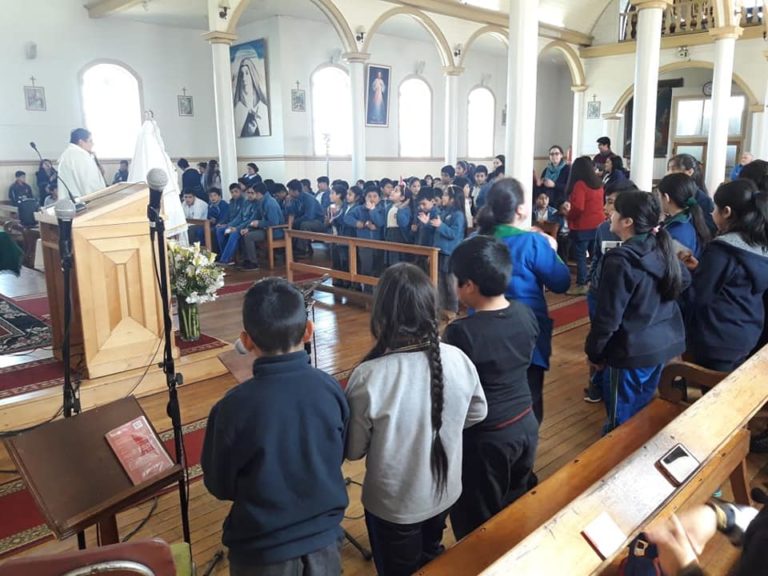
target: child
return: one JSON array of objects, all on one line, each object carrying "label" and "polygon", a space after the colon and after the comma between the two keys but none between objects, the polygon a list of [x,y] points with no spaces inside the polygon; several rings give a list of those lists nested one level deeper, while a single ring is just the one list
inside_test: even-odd
[{"label": "child", "polygon": [[416,199],[419,195],[421,191],[422,185],[421,180],[416,177],[411,177],[408,182],[408,186],[411,193],[411,198]]},{"label": "child", "polygon": [[458,499],[461,492],[462,430],[486,418],[487,407],[476,369],[460,349],[439,342],[436,293],[426,273],[409,263],[399,263],[384,271],[377,287],[371,314],[371,331],[377,342],[361,364],[352,372],[346,392],[351,413],[346,446],[346,458],[355,460],[367,457],[362,497],[367,528],[377,572],[382,576],[411,574],[442,552],[441,539],[449,509]]},{"label": "child", "polygon": [[[348,190],[348,184],[344,181],[335,181],[329,192],[329,197],[330,203],[326,210],[326,217],[325,221],[326,227],[332,235],[337,236],[341,234],[344,206],[345,208],[344,200]],[[342,259],[342,249],[347,247],[336,244],[331,244],[330,247],[331,254],[332,268],[336,270],[344,270]],[[333,286],[341,286],[342,281],[333,278]]]},{"label": "child", "polygon": [[536,197],[535,210],[533,215],[532,224],[535,225],[540,222],[561,223],[562,219],[557,210],[549,205],[549,197],[546,193],[542,192]]},{"label": "child", "polygon": [[501,178],[494,183],[487,195],[487,203],[476,216],[480,234],[492,236],[502,241],[511,252],[512,274],[505,296],[527,305],[533,310],[539,325],[539,334],[531,363],[528,369],[528,383],[531,390],[533,410],[539,423],[543,420],[543,392],[544,374],[549,368],[549,358],[551,353],[552,321],[549,317],[544,292],[544,286],[556,293],[565,293],[570,285],[570,273],[567,267],[557,255],[555,240],[540,232],[526,231],[521,228],[528,220],[522,187],[518,181],[510,178]]},{"label": "child", "polygon": [[[290,202],[287,206],[288,214],[293,216],[292,229],[313,232],[324,232],[324,212],[312,193],[303,190],[300,180],[292,179],[287,185]],[[296,257],[307,257],[312,255],[311,241],[303,239],[294,239]]]},{"label": "child", "polygon": [[326,176],[321,176],[317,178],[317,186],[318,190],[315,194],[316,199],[319,203],[324,213],[327,211],[331,203],[330,195],[329,178]]},{"label": "child", "polygon": [[242,209],[236,218],[230,219],[222,235],[226,237],[226,243],[221,242],[218,246],[223,247],[220,256],[219,263],[224,266],[229,266],[234,265],[234,257],[238,249],[241,237],[244,235],[243,230],[247,231],[249,225],[252,221],[257,220],[257,208],[256,191],[251,187],[246,190],[246,201]]},{"label": "child", "polygon": [[415,235],[415,244],[423,246],[434,246],[435,236],[435,229],[428,223],[439,216],[437,205],[440,198],[439,192],[431,188],[422,188],[422,189],[417,199],[418,203],[418,209],[412,230]]},{"label": "child", "polygon": [[[620,191],[616,190],[606,195],[604,210],[606,220],[598,226],[595,235],[595,240],[591,250],[592,256],[589,273],[589,290],[587,294],[588,310],[590,321],[594,318],[597,308],[597,297],[602,267],[602,258],[606,252],[620,244],[620,239],[611,230],[611,216],[614,210],[615,200]],[[588,387],[584,389],[584,400],[589,403],[599,403],[603,400],[602,392],[607,374],[606,370],[596,370],[590,367],[590,377]]]},{"label": "child", "polygon": [[[183,200],[182,207],[186,220],[205,220],[207,217],[207,211],[208,205],[199,198],[196,197],[194,191],[190,190],[183,191]],[[194,243],[203,241],[204,230],[202,225],[196,224],[190,224],[188,230],[188,235],[190,242]]]},{"label": "child", "polygon": [[689,253],[681,256],[685,265],[694,272],[691,289],[687,295],[688,305],[688,348],[696,363],[713,370],[731,372],[746,360],[755,347],[762,333],[765,315],[763,298],[768,286],[768,193],[758,190],[751,180],[741,179],[721,185],[714,195],[715,208],[713,217],[720,234],[704,248],[699,260]]},{"label": "child", "polygon": [[611,280],[600,282],[597,297],[597,308],[585,346],[589,363],[597,370],[607,367],[609,381],[602,391],[609,417],[603,429],[607,433],[644,408],[654,396],[664,364],[685,350],[685,333],[679,307],[676,300],[688,282],[687,273],[683,274],[674,252],[670,235],[658,225],[661,209],[658,199],[649,193],[638,191],[624,191],[616,198],[611,219],[611,230],[623,243],[603,255],[602,276]]},{"label": "child", "polygon": [[422,224],[434,227],[434,246],[439,248],[438,261],[438,285],[440,300],[444,318],[449,321],[453,319],[458,311],[458,302],[450,272],[448,261],[454,249],[464,238],[466,234],[466,221],[464,215],[464,192],[451,184],[442,192],[441,203],[442,209],[436,217],[431,219],[427,213],[421,213],[418,218]]},{"label": "child", "polygon": [[215,228],[216,250],[220,253],[226,245],[228,223],[235,220],[239,219],[246,201],[239,183],[233,183],[229,185],[230,199],[226,218],[219,218]]},{"label": "child", "polygon": [[702,211],[695,197],[697,190],[696,182],[683,172],[668,174],[657,184],[663,210],[666,217],[662,225],[676,241],[698,258],[702,250],[711,237]]},{"label": "child", "polygon": [[319,574],[340,575],[339,540],[342,536],[341,523],[348,499],[341,469],[344,453],[345,430],[349,419],[349,407],[336,379],[308,365],[304,344],[312,338],[313,324],[307,317],[303,294],[284,279],[267,278],[254,284],[246,294],[242,311],[244,329],[240,336],[241,343],[257,357],[253,365],[253,378],[231,389],[212,409],[208,419],[201,461],[206,488],[219,500],[233,500],[233,505],[224,524],[222,540],[229,550],[231,576],[306,573],[304,567],[309,563]]},{"label": "child", "polygon": [[[412,213],[410,206],[412,196],[410,190],[397,185],[390,194],[391,205],[386,214],[386,228],[384,240],[397,243],[412,244],[414,239],[413,232],[411,231]],[[386,257],[386,265],[390,266],[406,259],[409,255],[397,252],[387,252]]]},{"label": "child", "polygon": [[[243,237],[243,246],[245,254],[245,259],[242,266],[243,270],[253,270],[258,268],[258,245],[266,241],[267,229],[284,224],[283,214],[277,201],[268,194],[264,183],[260,182],[252,187],[256,204],[252,220],[240,232]],[[279,239],[285,235],[282,229],[275,229],[272,238]]]},{"label": "child", "polygon": [[695,198],[701,209],[711,236],[715,235],[717,231],[712,215],[714,207],[712,198],[708,194],[704,181],[704,176],[701,163],[696,158],[689,154],[679,154],[674,156],[668,161],[667,170],[667,174],[678,173],[683,173],[691,177],[695,182],[697,187]]},{"label": "child", "polygon": [[476,211],[471,194],[472,191],[469,179],[463,176],[454,178],[454,186],[461,190],[463,195],[462,210],[464,214],[467,229],[472,229],[474,226],[474,218]]},{"label": "child", "polygon": [[477,368],[488,406],[488,415],[483,422],[465,430],[463,436],[462,495],[450,511],[451,521],[455,537],[459,540],[528,491],[538,440],[538,423],[532,411],[531,393],[527,383],[527,372],[539,332],[537,319],[530,307],[515,301],[508,301],[504,295],[512,270],[509,251],[503,243],[486,236],[476,236],[463,241],[454,251],[450,260],[450,271],[457,278],[459,299],[475,314],[448,324],[443,341],[458,347],[466,354]]},{"label": "child", "polygon": [[[378,188],[374,183],[366,185],[365,196],[365,204],[359,205],[348,212],[344,218],[344,224],[354,227],[357,237],[373,240],[382,240],[383,230],[385,223],[385,215]],[[358,248],[359,274],[373,276],[378,275],[383,267],[383,252],[372,248]],[[372,287],[365,285],[363,291],[372,293]]]},{"label": "child", "polygon": [[472,190],[471,195],[473,201],[473,205],[479,208],[476,201],[481,189],[485,186],[488,175],[488,168],[484,165],[481,164],[476,167],[474,173],[474,185]]},{"label": "child", "polygon": [[[357,206],[361,204],[363,200],[363,190],[356,185],[349,188],[346,194],[345,201],[342,207],[340,215],[337,218],[337,227],[340,236],[352,237],[356,237],[357,230],[353,222],[351,225],[346,222],[347,215]],[[340,269],[349,272],[349,246],[339,246]],[[340,284],[342,288],[355,289],[355,286],[351,282],[345,281]]]},{"label": "child", "polygon": [[222,199],[221,190],[215,188],[211,188],[208,193],[209,201],[207,212],[207,217],[212,226],[216,226],[221,222],[226,222],[228,219],[228,214],[229,206],[227,202]]}]

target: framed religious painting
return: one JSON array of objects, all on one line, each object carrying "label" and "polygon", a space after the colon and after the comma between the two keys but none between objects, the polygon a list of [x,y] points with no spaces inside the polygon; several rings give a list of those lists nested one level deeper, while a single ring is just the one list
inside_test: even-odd
[{"label": "framed religious painting", "polygon": [[267,55],[267,46],[266,39],[262,38],[230,47],[230,57],[232,76],[235,128],[236,136],[240,138],[266,136],[271,136],[270,114],[271,110],[269,95]]},{"label": "framed religious painting", "polygon": [[178,108],[178,112],[179,116],[194,116],[193,100],[193,96],[183,95],[178,95],[177,98]]},{"label": "framed religious painting", "polygon": [[46,102],[45,91],[43,87],[35,86],[24,86],[24,90],[26,110],[33,111],[46,111],[47,107]]},{"label": "framed religious painting", "polygon": [[390,91],[391,67],[387,66],[369,64],[367,68],[366,97],[366,125],[377,127],[388,127],[389,123],[389,107]]}]

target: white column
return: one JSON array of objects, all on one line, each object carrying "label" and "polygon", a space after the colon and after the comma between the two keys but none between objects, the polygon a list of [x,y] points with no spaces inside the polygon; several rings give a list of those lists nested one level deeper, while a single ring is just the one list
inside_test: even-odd
[{"label": "white column", "polygon": [[222,186],[225,190],[225,194],[228,198],[228,184],[237,180],[239,173],[237,163],[237,157],[230,59],[230,46],[236,35],[223,32],[210,32],[204,36],[211,44],[212,51],[214,90],[219,160],[222,179]]},{"label": "white column", "polygon": [[365,75],[365,64],[369,58],[369,54],[359,53],[346,53],[343,57],[349,63],[352,110],[352,168],[353,180],[362,179],[368,179],[366,173],[366,161],[367,157],[366,144],[366,122],[364,101],[366,92]]},{"label": "white column", "polygon": [[672,0],[632,0],[632,4],[636,6],[638,13],[635,71],[631,166],[632,179],[641,190],[650,191],[652,187],[654,158],[657,98],[661,37],[662,16],[665,8],[672,4]]},{"label": "white column", "polygon": [[444,67],[445,78],[444,125],[444,160],[446,165],[455,166],[458,160],[458,127],[459,105],[458,99],[459,87],[459,77],[463,73],[464,69],[460,67]]},{"label": "white column", "polygon": [[765,157],[764,146],[763,144],[765,132],[766,115],[764,105],[760,104],[754,110],[750,110],[751,122],[751,137],[750,142],[745,151],[751,152],[755,159],[761,159]]},{"label": "white column", "polygon": [[710,31],[711,35],[717,38],[715,42],[715,58],[713,74],[712,99],[712,114],[708,139],[708,145],[705,180],[708,189],[713,192],[725,179],[729,121],[730,114],[729,110],[736,38],[744,31],[738,26],[716,28]]},{"label": "white column", "polygon": [[620,122],[624,115],[620,113],[606,113],[602,115],[603,121],[603,129],[602,133],[606,136],[611,139],[612,149],[615,153],[623,156],[623,138],[620,132]]},{"label": "white column", "polygon": [[532,206],[532,180],[534,161],[534,148],[536,105],[538,45],[538,23],[539,0],[515,0],[509,3],[509,34],[507,92],[507,121],[505,137],[506,174],[520,181],[525,192],[525,206]]},{"label": "white column", "polygon": [[573,94],[573,113],[572,132],[571,149],[573,160],[582,154],[583,145],[582,141],[583,137],[585,93],[587,86],[583,85],[576,85],[571,87]]}]

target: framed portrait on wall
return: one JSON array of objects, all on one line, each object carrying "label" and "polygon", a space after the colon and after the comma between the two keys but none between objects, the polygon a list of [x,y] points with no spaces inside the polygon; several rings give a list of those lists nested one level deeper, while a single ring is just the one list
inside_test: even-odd
[{"label": "framed portrait on wall", "polygon": [[366,126],[387,127],[389,124],[389,104],[391,67],[387,66],[369,64],[367,68],[366,97]]},{"label": "framed portrait on wall", "polygon": [[291,110],[294,112],[306,112],[306,94],[305,90],[301,89],[291,89]]},{"label": "framed portrait on wall", "polygon": [[33,111],[46,111],[47,106],[44,88],[36,86],[24,86],[25,104],[26,110]]},{"label": "framed portrait on wall", "polygon": [[241,138],[265,136],[271,136],[269,88],[268,79],[267,46],[266,39],[262,38],[230,47],[230,57],[232,76],[234,115],[236,136]]},{"label": "framed portrait on wall", "polygon": [[587,102],[587,119],[601,119],[601,102],[594,100]]},{"label": "framed portrait on wall", "polygon": [[194,116],[193,101],[193,97],[185,95],[177,95],[178,108],[178,112],[179,116]]}]

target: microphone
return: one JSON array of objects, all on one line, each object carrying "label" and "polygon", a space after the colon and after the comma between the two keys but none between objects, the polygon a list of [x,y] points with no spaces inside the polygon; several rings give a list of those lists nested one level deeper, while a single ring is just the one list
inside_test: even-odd
[{"label": "microphone", "polygon": [[74,202],[66,196],[62,196],[56,203],[54,207],[55,214],[58,221],[59,229],[59,247],[63,265],[68,265],[72,255],[71,247],[72,233],[72,221],[76,213],[76,207]]},{"label": "microphone", "polygon": [[155,227],[160,211],[160,207],[163,191],[168,182],[168,177],[164,170],[157,168],[153,168],[147,173],[146,180],[150,190],[149,197],[149,203],[147,209],[147,215],[150,222],[150,227],[151,235],[154,236]]},{"label": "microphone", "polygon": [[34,141],[31,141],[30,144],[31,148],[40,154],[39,153],[36,145]]},{"label": "microphone", "polygon": [[235,350],[241,355],[245,355],[249,354],[249,352],[245,347],[242,342],[240,338],[239,338],[234,342]]}]

